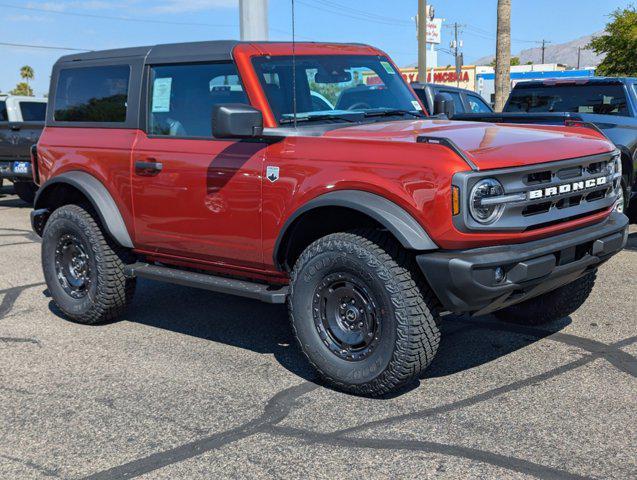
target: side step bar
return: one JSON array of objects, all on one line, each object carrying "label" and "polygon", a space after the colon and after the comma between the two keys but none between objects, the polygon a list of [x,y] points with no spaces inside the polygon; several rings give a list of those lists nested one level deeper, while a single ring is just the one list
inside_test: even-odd
[{"label": "side step bar", "polygon": [[288,286],[275,287],[253,282],[222,277],[161,266],[147,264],[141,262],[126,266],[125,274],[130,277],[139,277],[197,288],[259,300],[267,303],[280,304],[285,303],[288,292]]}]

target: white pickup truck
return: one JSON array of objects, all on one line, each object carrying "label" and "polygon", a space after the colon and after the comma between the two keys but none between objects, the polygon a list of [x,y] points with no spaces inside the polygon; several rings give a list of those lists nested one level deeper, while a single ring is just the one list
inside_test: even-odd
[{"label": "white pickup truck", "polygon": [[32,203],[37,189],[33,182],[30,149],[37,142],[44,125],[47,103],[47,99],[24,96],[0,95],[0,187],[5,179],[13,181],[16,194],[27,203]]}]

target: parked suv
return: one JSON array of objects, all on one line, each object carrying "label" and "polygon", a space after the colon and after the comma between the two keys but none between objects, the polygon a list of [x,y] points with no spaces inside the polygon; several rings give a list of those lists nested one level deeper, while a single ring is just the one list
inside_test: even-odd
[{"label": "parked suv", "polygon": [[[72,320],[90,325],[119,318],[134,294],[136,277],[151,278],[286,305],[302,351],[328,384],[353,393],[379,396],[414,380],[431,363],[439,344],[438,318],[445,312],[492,313],[512,322],[543,323],[570,314],[584,302],[593,287],[597,268],[622,248],[627,239],[627,218],[614,210],[620,178],[618,152],[604,136],[589,128],[504,126],[426,118],[419,101],[385,53],[370,46],[310,43],[242,43],[225,41],[169,45],[85,53],[61,58],[53,67],[47,123],[37,147],[37,179],[41,185],[32,217],[33,229],[42,236],[43,272],[54,303]],[[372,86],[364,83],[365,72],[374,72],[381,79]]]},{"label": "parked suv", "polygon": [[[477,93],[467,89],[432,83],[423,83],[415,82],[410,84],[423,104],[427,113],[431,115],[440,114],[445,114],[451,119],[455,113],[493,113],[491,106]],[[442,104],[441,99],[453,105],[453,110],[443,111],[440,106]]]},{"label": "parked suv", "polygon": [[30,148],[36,143],[44,125],[47,102],[46,98],[38,98],[26,96],[0,95],[0,186],[5,178],[13,182],[16,194],[24,201],[31,204],[34,200],[37,188],[33,181]]}]

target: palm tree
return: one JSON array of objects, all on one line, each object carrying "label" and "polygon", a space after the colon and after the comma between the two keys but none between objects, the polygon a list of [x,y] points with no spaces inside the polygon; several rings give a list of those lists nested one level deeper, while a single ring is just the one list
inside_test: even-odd
[{"label": "palm tree", "polygon": [[497,29],[496,50],[495,73],[495,111],[501,111],[510,93],[510,74],[511,40],[510,24],[511,16],[511,0],[498,0],[497,9]]},{"label": "palm tree", "polygon": [[30,79],[31,81],[34,77],[34,71],[32,67],[28,65],[24,65],[20,70],[20,74],[21,78],[25,80],[28,86]]}]

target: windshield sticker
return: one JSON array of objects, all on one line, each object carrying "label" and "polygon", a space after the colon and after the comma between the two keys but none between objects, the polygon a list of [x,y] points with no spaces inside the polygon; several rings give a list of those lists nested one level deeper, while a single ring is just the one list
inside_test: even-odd
[{"label": "windshield sticker", "polygon": [[158,78],[154,80],[153,88],[152,107],[152,113],[164,113],[170,111],[170,100],[171,94],[172,78]]},{"label": "windshield sticker", "polygon": [[422,110],[422,108],[419,102],[415,100],[412,100],[411,102],[415,110],[420,111]]},{"label": "windshield sticker", "polygon": [[389,62],[385,61],[380,61],[381,65],[383,66],[387,73],[391,74],[395,74],[396,73],[392,66]]}]

